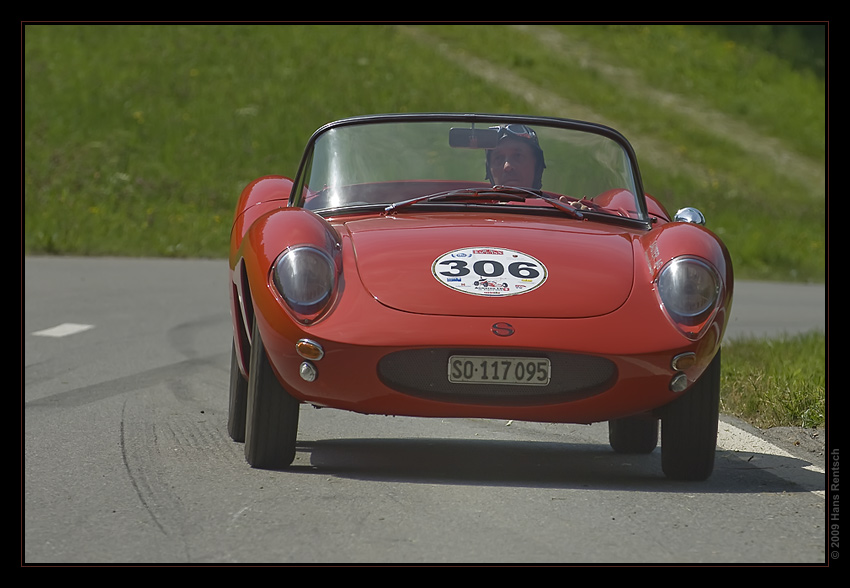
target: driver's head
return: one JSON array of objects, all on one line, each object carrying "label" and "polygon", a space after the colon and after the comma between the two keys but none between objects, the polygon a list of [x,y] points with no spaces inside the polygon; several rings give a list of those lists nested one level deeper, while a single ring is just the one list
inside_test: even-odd
[{"label": "driver's head", "polygon": [[486,167],[487,179],[495,185],[503,185],[538,189],[542,188],[542,175],[545,165],[543,152],[539,145],[536,133],[530,128],[521,124],[509,124],[493,127],[499,131],[498,147],[486,151]]}]

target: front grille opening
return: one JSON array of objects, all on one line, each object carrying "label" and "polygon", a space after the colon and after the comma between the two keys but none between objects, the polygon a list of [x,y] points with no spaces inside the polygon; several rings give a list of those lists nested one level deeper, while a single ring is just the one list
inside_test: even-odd
[{"label": "front grille opening", "polygon": [[[378,376],[384,384],[393,389],[412,396],[444,402],[501,406],[529,406],[560,403],[587,398],[603,392],[614,385],[618,374],[616,364],[605,358],[595,356],[545,351],[506,351],[495,352],[491,349],[415,349],[393,352],[383,357],[378,364]],[[475,384],[450,382],[448,376],[448,364],[450,356],[459,354],[487,356],[502,355],[514,357],[547,358],[551,363],[551,379],[547,386],[533,386],[517,384]]]}]

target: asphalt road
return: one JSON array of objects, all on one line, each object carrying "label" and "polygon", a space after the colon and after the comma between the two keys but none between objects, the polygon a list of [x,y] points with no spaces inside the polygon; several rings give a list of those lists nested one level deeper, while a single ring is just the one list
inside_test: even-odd
[{"label": "asphalt road", "polygon": [[[624,457],[609,450],[606,425],[578,426],[463,419],[455,420],[376,417],[303,407],[295,467],[286,471],[254,471],[243,460],[242,445],[230,442],[226,430],[230,338],[226,262],[130,259],[27,258],[24,266],[22,563],[142,564],[189,563],[486,563],[823,563],[827,559],[823,456],[723,417],[715,473],[706,483],[674,483],[662,477],[658,450],[649,456]],[[774,334],[825,327],[824,287],[739,283],[728,336]]]}]

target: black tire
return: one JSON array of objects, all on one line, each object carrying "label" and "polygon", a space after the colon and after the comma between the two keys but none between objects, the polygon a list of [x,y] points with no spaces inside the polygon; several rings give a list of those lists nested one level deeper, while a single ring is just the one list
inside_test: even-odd
[{"label": "black tire", "polygon": [[229,406],[228,419],[228,432],[233,441],[240,442],[244,442],[245,438],[247,403],[247,388],[248,384],[246,379],[239,370],[236,355],[235,342],[232,347],[232,352],[230,374]]},{"label": "black tire", "polygon": [[251,466],[262,469],[280,469],[288,467],[295,458],[300,403],[289,394],[280,384],[270,364],[258,329],[255,322],[253,333],[248,373],[245,448],[246,459]]},{"label": "black tire", "polygon": [[719,350],[711,363],[699,380],[681,397],[663,409],[661,420],[662,468],[666,476],[673,479],[699,481],[707,479],[713,472],[716,448],[719,412],[721,354]]},{"label": "black tire", "polygon": [[649,417],[630,417],[608,421],[609,434],[609,442],[614,452],[629,454],[647,454],[652,452],[658,444],[659,422],[657,418]]}]

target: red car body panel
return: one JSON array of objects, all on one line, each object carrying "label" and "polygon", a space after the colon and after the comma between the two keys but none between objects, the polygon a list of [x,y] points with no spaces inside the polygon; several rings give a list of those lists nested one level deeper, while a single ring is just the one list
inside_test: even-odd
[{"label": "red car body panel", "polygon": [[[650,412],[680,396],[669,389],[675,355],[694,353],[693,365],[683,368],[691,383],[698,379],[718,351],[732,303],[732,268],[728,252],[708,230],[693,224],[673,222],[660,204],[647,195],[647,207],[654,221],[650,231],[582,220],[484,212],[421,212],[409,215],[351,214],[322,217],[306,209],[286,206],[293,181],[272,175],[250,184],[241,195],[231,237],[230,264],[234,342],[240,371],[246,376],[252,321],[256,320],[272,367],[285,389],[300,402],[364,413],[436,417],[476,417],[552,422],[590,423]],[[510,402],[412,393],[391,385],[378,367],[396,352],[440,353],[446,350],[498,351],[507,345],[517,354],[563,353],[574,359],[603,358],[614,373],[591,394]],[[545,284],[519,296],[473,296],[447,288],[433,276],[432,266],[440,255],[470,245],[530,253],[549,269]],[[331,312],[308,326],[296,321],[271,283],[272,267],[282,251],[299,243],[322,247],[335,262],[341,278]],[[686,337],[663,311],[654,281],[667,261],[686,254],[706,260],[718,271],[724,283],[720,304],[695,337]],[[324,348],[324,357],[316,363],[318,378],[310,383],[299,377],[300,357],[295,344],[306,337]],[[612,208],[618,207],[617,194],[596,198]]]}]

